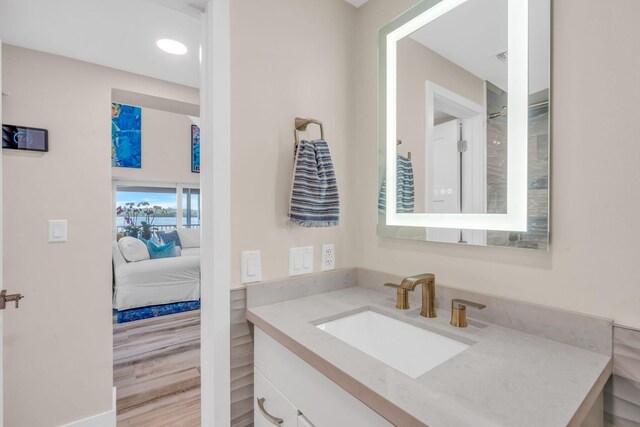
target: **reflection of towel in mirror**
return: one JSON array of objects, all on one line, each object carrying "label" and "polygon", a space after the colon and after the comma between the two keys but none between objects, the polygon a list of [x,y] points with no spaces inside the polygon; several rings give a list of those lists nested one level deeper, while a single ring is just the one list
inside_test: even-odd
[{"label": "reflection of towel in mirror", "polygon": [[325,140],[307,141],[302,140],[298,145],[294,167],[289,217],[293,223],[307,227],[325,227],[339,225],[339,198],[336,177],[328,145]]},{"label": "reflection of towel in mirror", "polygon": [[[414,184],[413,169],[411,160],[398,154],[397,157],[397,179],[396,208],[397,213],[413,213],[414,209]],[[378,209],[379,213],[386,213],[386,178],[385,176],[380,192],[378,202]]]}]

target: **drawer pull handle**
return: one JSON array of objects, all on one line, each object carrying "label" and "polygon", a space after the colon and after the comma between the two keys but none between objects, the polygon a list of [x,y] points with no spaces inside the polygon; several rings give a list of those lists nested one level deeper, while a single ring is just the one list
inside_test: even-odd
[{"label": "drawer pull handle", "polygon": [[268,413],[264,407],[265,399],[266,398],[257,398],[257,401],[259,409],[262,414],[267,420],[273,424],[278,426],[282,424],[283,424],[284,420],[280,418],[272,416],[272,415]]}]

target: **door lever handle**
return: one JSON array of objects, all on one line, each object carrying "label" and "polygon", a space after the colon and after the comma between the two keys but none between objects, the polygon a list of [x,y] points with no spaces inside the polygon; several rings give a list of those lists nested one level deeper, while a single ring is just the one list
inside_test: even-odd
[{"label": "door lever handle", "polygon": [[2,310],[6,308],[6,303],[9,302],[15,302],[15,309],[19,308],[19,301],[25,297],[19,293],[15,294],[11,294],[7,295],[7,291],[6,290],[2,290],[1,292],[0,290],[0,310]]}]

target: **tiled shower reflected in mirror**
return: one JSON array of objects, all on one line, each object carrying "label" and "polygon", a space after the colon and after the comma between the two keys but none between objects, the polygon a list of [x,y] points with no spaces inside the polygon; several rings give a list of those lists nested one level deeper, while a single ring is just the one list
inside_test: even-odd
[{"label": "tiled shower reflected in mirror", "polygon": [[[528,232],[487,231],[487,244],[493,246],[504,246],[548,250],[549,187],[549,90],[543,90],[530,96],[529,101],[528,175]],[[487,213],[507,213],[507,157],[508,153],[507,134],[508,109],[506,92],[487,82],[487,104],[489,112],[487,118]]]}]

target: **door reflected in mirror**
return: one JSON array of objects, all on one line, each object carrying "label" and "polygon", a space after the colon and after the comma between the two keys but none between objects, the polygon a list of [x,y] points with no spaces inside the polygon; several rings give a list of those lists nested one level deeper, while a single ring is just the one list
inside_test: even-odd
[{"label": "door reflected in mirror", "polygon": [[[510,105],[509,84],[519,80],[509,78],[510,34],[509,0],[466,0],[395,42],[395,108],[395,149],[390,151],[389,134],[380,138],[380,149],[387,160],[380,162],[379,234],[385,236],[457,243],[548,249],[549,182],[550,0],[529,1],[528,12],[528,71],[526,93],[528,97],[528,119],[513,108],[512,114],[527,123],[527,138],[509,138]],[[420,227],[419,219],[430,217],[421,214],[490,214],[504,216],[508,214],[510,189],[509,170],[509,151],[522,149],[519,144],[526,145],[518,171],[523,171],[526,164],[526,187],[527,230],[518,232],[452,228]],[[410,227],[387,224],[387,168],[389,159],[395,157],[395,213],[410,219]],[[389,34],[415,22],[415,17],[430,11],[421,6],[422,2],[399,18],[401,24],[387,26]],[[385,130],[391,129],[387,119]],[[447,2],[438,2],[434,7]]]}]

